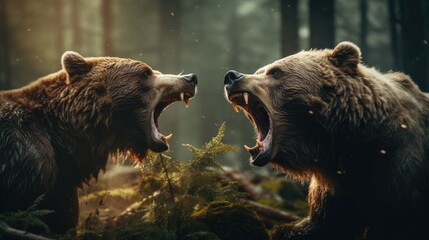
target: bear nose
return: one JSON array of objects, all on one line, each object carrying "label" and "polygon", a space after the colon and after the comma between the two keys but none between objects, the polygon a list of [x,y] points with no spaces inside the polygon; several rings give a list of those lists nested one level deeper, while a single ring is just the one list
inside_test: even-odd
[{"label": "bear nose", "polygon": [[197,76],[195,74],[191,73],[191,74],[184,75],[182,76],[184,80],[186,80],[188,82],[196,85],[198,82]]},{"label": "bear nose", "polygon": [[227,85],[232,85],[234,82],[242,80],[244,77],[244,75],[234,70],[231,70],[227,72],[224,79],[224,84]]}]

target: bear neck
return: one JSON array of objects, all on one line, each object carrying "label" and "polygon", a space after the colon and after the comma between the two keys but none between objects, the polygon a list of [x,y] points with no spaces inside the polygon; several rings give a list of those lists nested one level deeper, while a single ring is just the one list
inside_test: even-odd
[{"label": "bear neck", "polygon": [[428,104],[427,97],[414,85],[409,77],[403,74],[395,73],[396,78],[391,77],[389,74],[382,74],[374,69],[359,65],[359,73],[352,77],[343,73],[334,73],[338,78],[336,83],[329,84],[330,89],[334,85],[334,89],[327,98],[327,108],[321,110],[324,121],[325,129],[335,133],[340,132],[345,133],[360,134],[368,132],[371,133],[375,130],[383,127],[387,124],[398,123],[399,128],[402,123],[406,125],[414,121],[408,117],[416,114],[410,113],[415,111],[422,112]]},{"label": "bear neck", "polygon": [[61,175],[70,175],[63,179],[71,179],[70,184],[79,185],[83,182],[87,182],[93,177],[97,178],[99,171],[104,170],[109,154],[108,150],[112,148],[106,141],[108,133],[108,122],[110,118],[106,110],[109,110],[108,102],[105,98],[105,87],[90,85],[83,82],[77,82],[70,84],[66,82],[67,76],[63,70],[39,79],[34,83],[20,90],[21,100],[28,106],[32,106],[34,112],[39,112],[44,116],[43,125],[50,130],[51,141],[55,149],[59,149],[56,153],[56,161]]},{"label": "bear neck", "polygon": [[[318,182],[328,182],[330,186],[349,188],[353,185],[354,189],[364,186],[368,187],[374,181],[381,185],[396,179],[369,179],[364,183],[361,176],[369,176],[373,177],[389,175],[381,173],[395,170],[394,164],[403,164],[414,161],[409,158],[420,160],[425,158],[428,151],[423,142],[429,131],[420,127],[429,125],[429,117],[427,111],[429,107],[429,100],[428,95],[420,91],[407,75],[400,73],[393,73],[383,74],[375,70],[359,65],[359,74],[353,77],[340,73],[333,73],[338,76],[337,82],[329,84],[330,95],[324,97],[326,108],[322,108],[320,119],[327,138],[325,142],[329,143],[328,151],[322,154],[325,158],[326,165]],[[404,154],[395,149],[414,149]],[[398,173],[393,176],[400,176],[404,173]],[[375,168],[378,172],[372,172]]]}]

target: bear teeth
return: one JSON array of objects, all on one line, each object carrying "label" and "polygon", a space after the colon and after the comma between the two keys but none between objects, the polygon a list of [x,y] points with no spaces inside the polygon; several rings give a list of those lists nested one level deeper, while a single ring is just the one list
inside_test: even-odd
[{"label": "bear teeth", "polygon": [[247,92],[244,92],[243,95],[244,100],[246,105],[248,105],[248,97],[249,97]]},{"label": "bear teeth", "polygon": [[248,111],[249,97],[249,93],[245,92],[237,92],[239,93],[234,93],[230,95],[229,96],[229,100],[231,101],[234,111],[239,112],[238,105],[236,101],[235,100],[239,98],[241,98],[243,100],[244,104],[240,105],[245,111]]},{"label": "bear teeth", "polygon": [[249,152],[250,152],[251,148],[246,145],[244,145],[245,150]]},{"label": "bear teeth", "polygon": [[260,140],[256,140],[256,143],[258,147],[263,147],[263,145],[261,141]]},{"label": "bear teeth", "polygon": [[232,102],[232,106],[235,111],[235,112],[239,112],[239,110],[236,102]]},{"label": "bear teeth", "polygon": [[185,105],[187,109],[189,106],[189,97],[186,96],[184,92],[181,92],[180,95],[180,100],[185,102]]},{"label": "bear teeth", "polygon": [[161,136],[161,138],[163,141],[168,142],[171,138],[173,135],[174,134],[170,134],[166,136]]}]

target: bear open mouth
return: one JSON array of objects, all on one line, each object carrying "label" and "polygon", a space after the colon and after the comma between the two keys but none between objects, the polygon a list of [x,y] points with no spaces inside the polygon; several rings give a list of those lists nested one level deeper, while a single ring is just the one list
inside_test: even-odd
[{"label": "bear open mouth", "polygon": [[159,131],[158,119],[161,114],[168,106],[177,101],[184,101],[187,109],[189,105],[189,100],[194,96],[195,92],[181,92],[177,93],[169,94],[161,98],[161,99],[155,107],[152,113],[151,122],[152,137],[156,144],[156,146],[153,146],[152,149],[153,151],[158,152],[164,151],[168,149],[168,140],[172,137],[172,133],[166,136]]},{"label": "bear open mouth", "polygon": [[235,111],[238,112],[238,105],[245,111],[248,118],[253,124],[257,133],[256,145],[253,147],[249,147],[244,144],[245,149],[251,154],[251,163],[256,166],[264,166],[270,162],[270,155],[272,143],[272,121],[269,113],[266,107],[261,100],[250,92],[235,92],[229,94],[228,99],[230,100]]}]

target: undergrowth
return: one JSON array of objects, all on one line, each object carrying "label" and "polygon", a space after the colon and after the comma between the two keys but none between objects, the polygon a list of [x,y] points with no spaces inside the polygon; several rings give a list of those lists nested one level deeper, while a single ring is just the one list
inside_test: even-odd
[{"label": "undergrowth", "polygon": [[[142,175],[140,182],[136,188],[121,188],[109,190],[110,197],[122,197],[128,199],[136,200],[132,205],[113,219],[103,219],[98,208],[89,213],[81,222],[76,233],[67,234],[63,236],[57,236],[49,234],[49,229],[39,218],[51,212],[44,210],[36,210],[37,205],[41,200],[37,199],[36,204],[25,211],[0,215],[0,220],[10,225],[25,230],[37,228],[38,233],[45,233],[58,239],[146,239],[150,240],[187,239],[234,239],[238,236],[245,234],[247,228],[249,232],[247,239],[265,239],[259,236],[268,236],[262,222],[256,214],[240,201],[247,196],[238,190],[238,184],[218,177],[223,170],[216,159],[221,154],[237,149],[222,142],[225,130],[225,123],[219,127],[218,134],[200,148],[187,144],[182,145],[193,153],[193,157],[187,161],[180,161],[167,154],[149,153],[141,165]],[[81,201],[98,201],[101,207],[107,190],[101,190],[81,197]],[[238,224],[245,224],[246,228],[234,228]],[[229,221],[224,222],[224,217],[231,217]],[[224,228],[227,232],[222,232]]]}]

